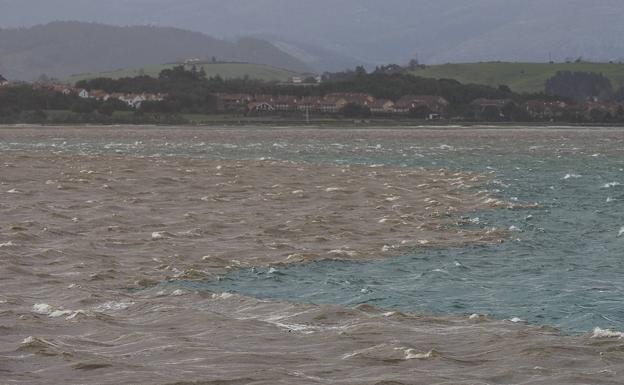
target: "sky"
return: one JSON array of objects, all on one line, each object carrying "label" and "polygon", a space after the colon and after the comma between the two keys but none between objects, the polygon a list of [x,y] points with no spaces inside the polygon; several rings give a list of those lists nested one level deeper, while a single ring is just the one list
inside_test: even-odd
[{"label": "sky", "polygon": [[202,32],[216,37],[257,36],[266,38],[300,57],[331,55],[348,57],[357,62],[376,64],[395,62],[403,63],[414,57],[425,63],[507,60],[522,61],[546,61],[550,57],[558,61],[581,56],[596,60],[619,60],[624,58],[624,41],[620,38],[624,32],[624,0],[327,0],[28,0],[0,0],[0,26],[4,28],[26,26],[58,20],[79,20],[121,25],[155,25],[172,26]]}]

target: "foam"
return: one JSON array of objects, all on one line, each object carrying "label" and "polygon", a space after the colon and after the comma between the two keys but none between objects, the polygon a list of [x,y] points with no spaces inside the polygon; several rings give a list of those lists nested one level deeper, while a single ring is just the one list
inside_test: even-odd
[{"label": "foam", "polygon": [[415,359],[422,360],[429,359],[437,356],[438,354],[433,350],[430,351],[426,353],[419,353],[414,349],[406,349],[405,352],[405,359],[407,360],[411,360]]},{"label": "foam", "polygon": [[103,311],[115,311],[124,310],[128,308],[134,304],[134,302],[123,302],[109,301],[94,307],[93,310],[96,311],[102,312]]},{"label": "foam", "polygon": [[593,332],[592,338],[598,339],[607,338],[613,338],[624,339],[624,333],[611,330],[612,329],[602,329],[598,327],[596,327]]},{"label": "foam", "polygon": [[582,178],[582,175],[576,174],[566,174],[563,178],[564,180],[575,179]]},{"label": "foam", "polygon": [[153,232],[151,235],[152,240],[160,240],[165,238],[165,233],[163,232]]}]

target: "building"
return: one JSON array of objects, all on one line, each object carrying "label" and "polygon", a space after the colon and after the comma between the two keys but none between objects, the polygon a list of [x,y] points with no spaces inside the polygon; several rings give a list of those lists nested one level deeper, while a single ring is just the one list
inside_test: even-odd
[{"label": "building", "polygon": [[60,93],[67,96],[75,93],[77,91],[71,87],[64,85],[60,84],[57,84],[52,86],[53,91]]},{"label": "building", "polygon": [[551,101],[535,100],[531,100],[524,103],[524,108],[531,118],[539,120],[550,120],[558,118],[564,115],[568,106],[566,102],[560,101]]},{"label": "building", "polygon": [[271,103],[267,102],[258,102],[254,101],[249,104],[248,107],[249,112],[258,113],[264,113],[271,112],[275,111],[275,108]]},{"label": "building", "polygon": [[88,98],[93,99],[100,101],[107,101],[110,97],[110,95],[106,92],[102,90],[93,90],[89,92],[88,97]]},{"label": "building", "polygon": [[501,119],[505,118],[505,114],[503,112],[503,108],[513,102],[511,99],[491,99],[479,98],[471,102],[471,106],[474,112],[476,117],[481,119],[492,120]]},{"label": "building", "polygon": [[299,102],[297,98],[293,96],[279,96],[275,98],[273,105],[276,111],[289,112],[293,111],[297,111],[298,107],[298,102]]},{"label": "building", "polygon": [[217,107],[218,111],[225,112],[243,112],[248,110],[248,106],[254,99],[251,95],[245,94],[216,94],[217,100]]},{"label": "building", "polygon": [[385,114],[394,113],[395,109],[394,110],[395,104],[393,101],[386,99],[377,99],[369,105],[370,109],[373,114]]},{"label": "building", "polygon": [[0,86],[7,86],[9,83],[7,79],[3,76],[0,73]]},{"label": "building", "polygon": [[447,111],[450,103],[443,97],[431,95],[406,95],[397,100],[394,107],[396,113],[409,113],[409,112],[420,108],[427,109],[430,114],[444,115]]}]

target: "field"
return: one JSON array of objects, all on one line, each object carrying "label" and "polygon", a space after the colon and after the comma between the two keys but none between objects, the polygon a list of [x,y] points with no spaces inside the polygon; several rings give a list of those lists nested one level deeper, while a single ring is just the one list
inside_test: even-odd
[{"label": "field", "polygon": [[414,71],[414,75],[430,78],[439,78],[455,79],[463,83],[483,84],[492,86],[507,85],[515,92],[540,92],[544,90],[545,81],[560,71],[576,71],[601,73],[609,78],[616,89],[624,84],[624,64],[612,63],[556,63],[552,64],[546,63],[520,63],[487,62],[483,63],[448,64],[428,66]]},{"label": "field", "polygon": [[[294,76],[298,76],[298,73],[284,69],[264,65],[245,63],[203,63],[197,65],[198,68],[203,67],[208,77],[220,75],[223,78],[242,78],[246,76],[256,79],[271,81],[286,81]],[[67,81],[73,83],[81,80],[90,79],[98,77],[104,77],[116,79],[126,77],[133,77],[141,75],[146,75],[156,77],[162,70],[174,67],[179,64],[166,64],[164,65],[151,66],[137,69],[123,69],[107,72],[72,75]]]}]

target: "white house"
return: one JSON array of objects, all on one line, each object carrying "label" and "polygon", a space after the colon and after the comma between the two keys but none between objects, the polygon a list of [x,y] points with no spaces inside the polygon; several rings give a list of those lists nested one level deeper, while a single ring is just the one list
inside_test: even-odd
[{"label": "white house", "polygon": [[9,84],[8,80],[1,75],[0,76],[0,86],[5,86]]}]

